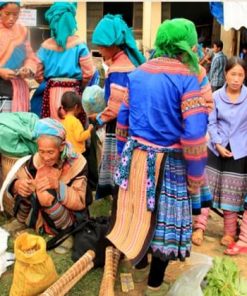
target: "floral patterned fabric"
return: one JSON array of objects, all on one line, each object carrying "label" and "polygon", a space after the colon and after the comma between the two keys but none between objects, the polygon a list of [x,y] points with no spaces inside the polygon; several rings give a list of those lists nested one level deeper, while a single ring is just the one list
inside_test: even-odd
[{"label": "floral patterned fabric", "polygon": [[119,164],[118,168],[115,174],[115,181],[121,188],[126,190],[128,187],[128,181],[130,170],[131,161],[133,150],[137,148],[148,152],[147,161],[147,179],[146,183],[147,199],[147,210],[154,211],[155,207],[155,183],[156,185],[155,178],[155,171],[156,153],[168,153],[167,157],[169,160],[169,152],[173,151],[174,152],[181,152],[181,149],[168,148],[164,147],[160,148],[154,148],[138,142],[138,141],[132,138],[129,138],[127,143],[126,143],[122,153],[121,160]]}]

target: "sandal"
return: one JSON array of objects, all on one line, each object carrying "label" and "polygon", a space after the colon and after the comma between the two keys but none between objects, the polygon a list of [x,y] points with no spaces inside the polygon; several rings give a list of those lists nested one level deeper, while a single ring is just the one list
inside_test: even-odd
[{"label": "sandal", "polygon": [[198,228],[198,229],[195,230],[192,235],[192,243],[197,246],[201,246],[204,239],[204,232],[203,230]]},{"label": "sandal", "polygon": [[228,247],[232,244],[234,244],[235,241],[233,236],[227,234],[223,236],[220,242],[221,244],[222,245]]},{"label": "sandal", "polygon": [[232,256],[242,254],[247,254],[247,246],[242,246],[238,245],[235,243],[231,244],[224,252],[224,254]]}]

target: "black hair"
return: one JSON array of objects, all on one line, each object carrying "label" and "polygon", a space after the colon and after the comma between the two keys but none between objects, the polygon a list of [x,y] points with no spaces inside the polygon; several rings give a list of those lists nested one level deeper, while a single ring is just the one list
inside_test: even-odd
[{"label": "black hair", "polygon": [[244,70],[246,74],[247,72],[247,66],[246,62],[242,59],[236,56],[234,56],[228,59],[225,67],[225,71],[226,73],[231,70],[231,69],[237,65],[240,65]]},{"label": "black hair", "polygon": [[247,43],[245,43],[241,46],[242,50],[244,49],[247,49]]},{"label": "black hair", "polygon": [[58,115],[60,119],[62,119],[64,118],[62,110],[62,108],[65,112],[73,110],[76,107],[74,106],[82,107],[81,96],[76,93],[77,92],[71,91],[66,91],[62,96],[61,101],[61,105],[58,110]]},{"label": "black hair", "polygon": [[219,47],[222,52],[223,47],[223,42],[220,40],[215,40],[213,43],[213,45],[216,45],[218,49]]},{"label": "black hair", "polygon": [[7,6],[9,4],[14,4],[18,6],[19,8],[20,6],[20,2],[14,1],[9,1],[11,2],[6,2],[0,6],[0,10]]}]

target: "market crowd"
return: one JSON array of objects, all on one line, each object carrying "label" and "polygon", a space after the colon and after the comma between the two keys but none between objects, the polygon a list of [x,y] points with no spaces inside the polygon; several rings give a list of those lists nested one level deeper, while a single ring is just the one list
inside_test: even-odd
[{"label": "market crowd", "polygon": [[[199,44],[195,24],[187,19],[179,18],[164,21],[158,29],[152,54],[147,61],[137,46],[132,31],[120,15],[107,14],[97,24],[92,35],[92,43],[98,48],[103,60],[105,72],[104,85],[99,86],[101,71],[95,66],[89,48],[75,33],[77,29],[76,17],[76,4],[68,2],[56,2],[47,10],[45,17],[49,24],[51,37],[43,42],[35,54],[29,42],[27,29],[17,22],[21,4],[17,1],[0,2],[0,124],[5,124],[15,132],[32,139],[37,147],[25,164],[25,170],[18,173],[7,189],[7,197],[14,202],[15,216],[18,221],[36,229],[53,235],[77,222],[88,214],[88,206],[93,202],[92,190],[96,199],[112,196],[111,225],[107,235],[108,240],[132,262],[139,277],[146,272],[149,262],[147,254],[152,253],[146,295],[159,295],[168,288],[163,281],[166,269],[172,259],[184,261],[190,255],[192,242],[197,245],[202,245],[211,207],[223,210],[224,227],[221,242],[226,248],[224,253],[228,255],[247,254],[247,134],[247,89],[245,85],[246,65],[244,58],[238,57],[227,58],[223,53],[223,42],[215,39],[212,49]],[[39,84],[31,99],[27,82],[30,78],[35,79]],[[14,142],[9,141],[9,150],[13,148]],[[239,214],[243,215],[239,226]],[[23,153],[16,148],[15,152]]]}]

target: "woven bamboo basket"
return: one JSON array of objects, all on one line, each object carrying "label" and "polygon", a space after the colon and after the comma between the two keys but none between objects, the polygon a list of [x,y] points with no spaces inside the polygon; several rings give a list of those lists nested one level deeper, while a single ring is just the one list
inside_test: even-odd
[{"label": "woven bamboo basket", "polygon": [[[11,157],[3,154],[1,156],[2,175],[2,181],[4,181],[9,171],[15,163],[19,158],[15,157]],[[4,193],[3,197],[3,201],[4,211],[8,214],[12,216],[13,216],[13,209],[14,205],[13,200],[8,197],[6,193]]]}]

